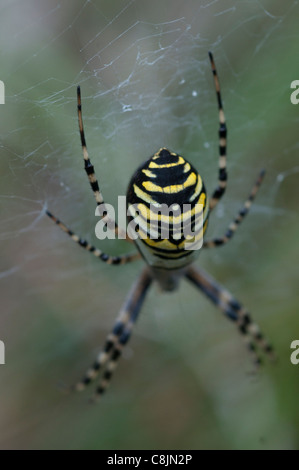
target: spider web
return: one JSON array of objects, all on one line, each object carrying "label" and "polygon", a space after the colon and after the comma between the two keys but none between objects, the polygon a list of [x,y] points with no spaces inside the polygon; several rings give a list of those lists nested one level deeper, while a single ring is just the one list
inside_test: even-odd
[{"label": "spider web", "polygon": [[[48,386],[70,369],[66,382],[83,371],[110,327],[123,298],[138,269],[130,266],[123,272],[108,271],[74,246],[44,215],[47,207],[75,231],[95,244],[95,205],[83,170],[76,111],[76,85],[81,84],[85,130],[88,148],[106,201],[117,207],[117,196],[125,194],[129,179],[138,165],[163,146],[183,155],[198,169],[211,193],[217,183],[218,155],[218,115],[214,86],[207,54],[213,51],[220,79],[228,130],[228,188],[210,223],[209,237],[221,235],[249,193],[260,168],[267,168],[267,178],[252,209],[252,214],[227,250],[202,255],[202,265],[249,302],[251,292],[257,292],[255,308],[262,299],[271,298],[274,303],[293,295],[290,282],[294,274],[292,245],[297,228],[298,171],[298,108],[290,103],[290,83],[299,77],[295,61],[298,48],[298,1],[173,1],[118,0],[114,2],[103,1],[29,0],[2,1],[0,7],[1,79],[5,84],[5,105],[0,105],[1,131],[1,184],[0,188],[2,260],[1,273],[3,311],[0,320],[0,338],[11,353],[5,372],[10,379],[4,393],[10,409],[15,402],[22,417],[9,427],[6,445],[43,446],[56,441],[53,437],[36,437],[36,424],[39,420],[39,411],[29,423],[29,438],[24,436],[27,418],[21,396],[16,392],[9,398],[14,383],[12,361],[16,370],[25,366],[30,380],[22,393],[29,397],[36,385],[34,376],[44,363],[53,371]],[[215,391],[210,365],[189,359],[198,343],[207,345],[205,337],[211,335],[212,344],[222,338],[222,343],[207,357],[212,363],[218,353],[233,354],[230,344],[231,329],[223,330],[225,322],[218,326],[218,316],[211,322],[205,317],[198,333],[198,297],[188,287],[175,297],[163,297],[157,302],[153,295],[144,311],[149,313],[136,333],[139,341],[150,340],[159,345],[170,340],[170,358],[179,347],[187,366],[195,375],[201,370],[209,392],[214,393],[224,423],[229,419],[221,407],[232,397],[222,374],[224,392],[220,398]],[[264,281],[273,269],[273,260],[282,246],[286,247],[282,264],[291,266],[283,283],[278,273],[271,276],[274,285]],[[130,250],[124,242],[101,243],[103,250],[115,254]],[[262,311],[265,319],[274,313],[265,301]],[[190,340],[177,347],[183,331]],[[72,358],[76,348],[80,349],[75,367]],[[16,385],[29,381],[24,372]],[[19,359],[23,349],[32,352]],[[4,423],[10,421],[9,412],[4,414]],[[57,401],[54,390],[48,398]],[[40,416],[46,415],[41,401]],[[55,426],[52,421],[50,434],[55,434]],[[54,368],[62,356],[65,362]],[[258,289],[263,281],[263,295]]]}]

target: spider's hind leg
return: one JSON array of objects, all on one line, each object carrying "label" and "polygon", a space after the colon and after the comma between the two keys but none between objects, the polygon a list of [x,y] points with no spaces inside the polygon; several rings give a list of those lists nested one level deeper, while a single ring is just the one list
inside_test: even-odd
[{"label": "spider's hind leg", "polygon": [[265,338],[257,324],[252,321],[250,314],[226,289],[219,284],[209,275],[203,271],[193,267],[189,267],[186,273],[186,278],[198,288],[215,304],[216,304],[223,313],[237,324],[239,330],[242,334],[249,349],[253,357],[254,362],[258,367],[261,363],[261,359],[257,353],[257,346],[272,360],[276,359],[272,347]]},{"label": "spider's hind leg", "polygon": [[148,268],[145,268],[133,286],[122,308],[113,328],[112,333],[108,336],[104,346],[93,365],[88,370],[82,380],[73,387],[73,391],[82,391],[92,382],[98,377],[99,373],[103,370],[102,380],[97,388],[92,400],[95,401],[104,393],[108,386],[112,377],[113,372],[121,355],[123,348],[130,338],[133,327],[137,319],[147,292],[152,282],[152,277]]}]

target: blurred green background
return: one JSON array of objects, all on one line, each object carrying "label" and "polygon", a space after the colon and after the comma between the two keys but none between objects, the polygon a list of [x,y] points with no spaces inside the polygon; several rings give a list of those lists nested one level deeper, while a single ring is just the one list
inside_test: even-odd
[{"label": "blurred green background", "polygon": [[[290,363],[290,342],[299,338],[298,303],[298,106],[290,104],[290,82],[299,78],[298,57],[298,1],[158,1],[132,0],[98,1],[2,0],[0,8],[0,79],[5,82],[6,104],[0,106],[1,168],[1,297],[0,338],[6,345],[6,366],[0,366],[0,445],[2,449],[299,449],[299,367]],[[156,285],[149,294],[136,329],[107,394],[96,408],[87,404],[92,390],[80,395],[66,396],[60,392],[59,383],[74,384],[93,360],[112,325],[129,288],[143,264],[109,268],[73,244],[44,214],[46,206],[77,232],[95,244],[95,204],[84,173],[77,126],[75,85],[82,85],[85,128],[89,151],[97,171],[106,201],[116,205],[118,195],[124,195],[130,178],[136,167],[163,145],[183,155],[200,171],[211,193],[217,181],[218,152],[216,99],[207,54],[212,49],[217,64],[228,125],[228,157],[229,183],[226,195],[211,218],[208,236],[221,235],[246,197],[261,167],[267,168],[267,176],[250,215],[229,246],[202,253],[198,262],[248,307],[277,350],[279,361],[275,366],[268,363],[254,376],[250,358],[236,329],[205,297],[184,282],[175,294],[160,294]],[[101,248],[115,255],[131,250],[123,241],[103,241]]]}]

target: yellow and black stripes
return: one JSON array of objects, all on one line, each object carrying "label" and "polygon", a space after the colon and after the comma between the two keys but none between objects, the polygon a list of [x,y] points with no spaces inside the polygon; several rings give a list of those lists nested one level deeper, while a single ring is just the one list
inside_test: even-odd
[{"label": "yellow and black stripes", "polygon": [[227,130],[225,117],[223,107],[221,95],[220,86],[219,80],[214,61],[213,56],[211,52],[209,52],[209,56],[211,64],[215,85],[219,114],[219,169],[218,186],[214,192],[209,202],[209,209],[212,210],[217,204],[223,195],[226,189],[227,183],[226,157],[227,137]]},{"label": "yellow and black stripes", "polygon": [[257,346],[272,360],[276,359],[272,347],[261,332],[257,324],[252,321],[250,314],[226,289],[219,284],[210,276],[203,271],[193,267],[189,267],[186,273],[185,277],[198,288],[230,319],[236,323],[244,338],[247,345],[254,358],[255,365],[260,365],[261,360],[256,351]]},{"label": "yellow and black stripes", "polygon": [[212,248],[217,246],[221,246],[227,243],[231,239],[241,223],[248,213],[253,201],[264,178],[265,174],[264,168],[260,173],[258,178],[248,198],[245,202],[242,208],[239,212],[237,216],[229,226],[227,231],[224,236],[220,238],[216,238],[212,240],[208,240],[203,242],[203,248]]},{"label": "yellow and black stripes", "polygon": [[[122,354],[123,349],[129,340],[147,292],[154,280],[164,292],[177,290],[181,278],[185,278],[201,291],[230,319],[235,322],[254,358],[254,362],[259,365],[261,361],[257,352],[258,348],[273,360],[274,356],[272,348],[252,319],[248,311],[225,289],[206,273],[190,265],[199,251],[208,222],[209,210],[215,207],[225,191],[227,182],[226,157],[227,131],[218,77],[213,57],[209,52],[217,97],[219,117],[219,170],[218,185],[209,202],[202,178],[192,165],[181,156],[166,149],[162,148],[137,169],[130,182],[127,193],[129,227],[133,221],[139,236],[135,241],[140,253],[121,256],[109,256],[79,237],[47,210],[46,213],[73,241],[107,264],[125,264],[143,256],[148,265],[143,271],[133,286],[122,308],[114,326],[94,364],[88,369],[84,377],[71,390],[82,391],[101,374],[102,375],[93,397],[93,402],[101,397],[109,385],[115,369]],[[118,235],[119,230],[115,222],[109,219],[93,166],[88,155],[83,125],[80,86],[77,90],[78,119],[85,170],[97,203],[103,210],[103,219],[109,228],[113,228]],[[261,184],[265,173],[263,169],[243,206],[223,237],[203,242],[203,247],[208,248],[223,245],[230,240],[247,214]],[[131,242],[130,232],[125,238]]]},{"label": "yellow and black stripes", "polygon": [[[182,230],[183,226],[190,229],[188,233],[192,233],[202,237],[206,225],[198,227],[198,218],[202,214],[205,223],[207,219],[208,210],[206,190],[199,174],[184,158],[166,149],[162,148],[155,154],[136,171],[130,182],[127,194],[127,201],[130,213],[129,220],[134,220],[138,227],[140,243],[136,244],[143,253],[141,243],[157,258],[168,260],[178,260],[191,255],[193,251],[185,249],[186,239]],[[176,269],[181,265],[177,262],[171,265],[169,261],[167,268]]]},{"label": "yellow and black stripes", "polygon": [[105,391],[108,387],[114,371],[121,356],[124,347],[130,338],[133,327],[136,321],[148,290],[152,282],[152,277],[149,268],[145,268],[133,286],[122,308],[113,328],[112,332],[107,339],[103,349],[94,363],[84,376],[82,380],[73,387],[73,391],[83,391],[90,383],[94,381],[101,371],[103,370],[102,378],[94,394],[92,401],[96,401]]},{"label": "yellow and black stripes", "polygon": [[180,205],[191,203],[196,203],[203,188],[202,180],[195,169],[182,157],[164,148],[162,148],[136,171],[130,182],[128,192],[128,204],[132,204],[140,202],[144,203],[148,206],[152,204],[156,205],[165,204],[169,206],[174,203]]},{"label": "yellow and black stripes", "polygon": [[138,253],[131,254],[119,256],[111,256],[103,252],[97,248],[90,244],[85,240],[81,238],[77,235],[58,219],[50,212],[46,209],[46,213],[49,217],[57,225],[67,234],[71,237],[73,241],[86,250],[93,254],[94,256],[107,264],[117,265],[121,264],[125,264],[129,262],[135,261],[135,260],[140,258],[140,254]]},{"label": "yellow and black stripes", "polygon": [[81,94],[80,85],[77,88],[77,101],[78,119],[80,136],[83,155],[84,161],[84,168],[88,177],[92,191],[93,191],[97,205],[103,204],[104,200],[101,192],[99,186],[95,173],[94,167],[90,161],[87,149],[85,136],[82,115]]},{"label": "yellow and black stripes", "polygon": [[[110,219],[107,214],[105,210],[105,203],[102,194],[100,190],[98,181],[95,174],[95,170],[90,160],[87,148],[84,129],[83,122],[82,113],[81,94],[80,85],[77,88],[77,103],[78,119],[80,136],[83,155],[84,161],[84,168],[88,177],[89,182],[95,198],[97,204],[102,206],[103,219],[109,229],[114,231],[117,235],[120,231],[116,221]],[[126,240],[131,242],[129,237],[125,236]],[[124,239],[124,235],[122,232],[122,236]]]}]

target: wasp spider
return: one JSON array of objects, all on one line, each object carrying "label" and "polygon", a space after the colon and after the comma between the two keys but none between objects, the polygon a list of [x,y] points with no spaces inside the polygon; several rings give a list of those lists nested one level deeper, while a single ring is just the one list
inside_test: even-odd
[{"label": "wasp spider", "polygon": [[[108,386],[123,349],[130,338],[133,327],[137,319],[146,295],[153,281],[157,282],[163,290],[172,291],[176,289],[181,278],[185,278],[206,295],[230,320],[234,321],[245,340],[256,364],[260,364],[261,361],[257,353],[257,347],[272,358],[274,352],[256,324],[252,322],[250,314],[228,291],[202,270],[191,264],[198,250],[184,250],[184,238],[176,239],[170,235],[168,238],[150,237],[148,222],[150,218],[156,218],[161,225],[163,217],[153,213],[155,208],[165,203],[169,206],[174,204],[181,207],[185,204],[189,204],[187,213],[183,211],[182,216],[193,221],[195,204],[201,203],[203,216],[202,235],[205,233],[209,215],[214,209],[224,193],[227,185],[226,154],[226,145],[227,131],[218,78],[212,54],[209,54],[216,90],[219,115],[219,168],[218,185],[209,200],[204,184],[198,172],[186,159],[164,148],[160,149],[136,171],[132,178],[127,191],[127,203],[137,205],[144,223],[145,238],[135,240],[139,252],[122,256],[110,256],[79,237],[47,210],[47,215],[79,245],[107,264],[124,264],[142,257],[147,263],[130,291],[111,332],[108,336],[102,350],[81,381],[74,386],[74,390],[83,391],[102,371],[102,377],[95,391],[94,399],[100,398]],[[248,212],[266,172],[262,170],[245,203],[222,237],[203,241],[202,249],[224,245],[232,238],[238,227]],[[85,168],[97,205],[105,206],[93,166],[88,155],[83,126],[80,87],[77,87],[77,97],[78,119]],[[115,222],[108,218],[107,212],[103,211],[103,216],[108,227],[113,228],[117,234],[119,229]],[[131,242],[130,236],[126,235],[127,240]]]}]

